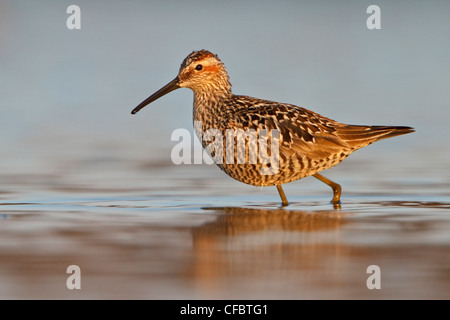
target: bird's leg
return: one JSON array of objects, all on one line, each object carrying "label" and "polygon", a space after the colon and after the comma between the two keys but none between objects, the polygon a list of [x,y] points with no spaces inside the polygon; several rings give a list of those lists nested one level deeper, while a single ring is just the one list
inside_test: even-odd
[{"label": "bird's leg", "polygon": [[276,185],[278,191],[282,201],[282,206],[287,206],[288,204],[288,202],[284,192],[281,186],[282,185]]},{"label": "bird's leg", "polygon": [[339,204],[340,202],[341,190],[341,186],[338,184],[321,175],[317,173],[312,176],[314,177],[328,185],[333,189],[333,197],[331,201],[334,204]]}]

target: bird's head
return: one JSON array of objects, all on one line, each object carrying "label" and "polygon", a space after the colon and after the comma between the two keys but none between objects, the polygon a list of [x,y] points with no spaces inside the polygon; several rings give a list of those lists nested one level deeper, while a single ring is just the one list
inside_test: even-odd
[{"label": "bird's head", "polygon": [[227,95],[231,94],[231,86],[227,72],[223,63],[216,55],[206,50],[200,50],[198,51],[194,51],[185,58],[180,67],[177,77],[139,104],[131,113],[134,114],[147,105],[168,93],[176,89],[185,87],[193,90],[195,94],[200,93],[204,93],[214,95]]}]

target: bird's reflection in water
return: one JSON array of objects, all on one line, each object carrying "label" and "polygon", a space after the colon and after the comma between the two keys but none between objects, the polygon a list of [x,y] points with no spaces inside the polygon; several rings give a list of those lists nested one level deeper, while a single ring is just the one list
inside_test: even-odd
[{"label": "bird's reflection in water", "polygon": [[314,231],[332,229],[336,229],[342,222],[342,214],[338,211],[334,210],[313,212],[301,211],[287,210],[283,208],[273,209],[246,208],[244,207],[221,207],[219,208],[204,208],[204,210],[211,210],[217,212],[219,215],[215,221],[203,225],[195,230],[194,234],[198,235],[203,233],[214,235],[233,235],[248,232],[256,232],[264,230],[280,230],[303,231]]},{"label": "bird's reflection in water", "polygon": [[339,228],[347,221],[343,217],[343,213],[335,210],[314,212],[287,210],[282,208],[278,209],[268,209],[229,207],[221,208],[205,208],[205,210],[214,210],[218,215],[216,219],[193,229],[194,260],[192,272],[197,279],[197,283],[206,290],[210,290],[212,286],[226,285],[230,278],[242,277],[243,281],[255,281],[255,276],[272,278],[261,281],[262,285],[268,285],[278,277],[286,281],[299,281],[298,275],[299,271],[306,275],[308,270],[320,271],[324,265],[328,265],[326,272],[333,273],[330,268],[343,252],[339,240]]}]

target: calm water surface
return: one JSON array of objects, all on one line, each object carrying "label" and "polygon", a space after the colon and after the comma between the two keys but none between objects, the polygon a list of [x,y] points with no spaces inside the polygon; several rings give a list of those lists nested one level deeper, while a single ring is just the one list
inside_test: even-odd
[{"label": "calm water surface", "polygon": [[[448,2],[419,3],[382,1],[382,30],[370,31],[365,27],[366,5],[353,3],[272,2],[216,4],[135,2],[132,6],[104,1],[78,1],[82,11],[82,30],[70,31],[65,27],[67,2],[1,1],[0,12],[0,298],[127,299],[402,299],[450,299],[450,145],[448,141],[450,112],[450,57]],[[228,68],[235,93],[298,104],[345,123],[408,125],[417,128],[415,133],[379,142],[356,153],[324,175],[343,185],[342,208],[335,211],[330,203],[331,189],[310,177],[284,186],[291,205],[281,209],[276,188],[257,188],[237,183],[212,165],[174,165],[170,159],[172,130],[180,128],[192,129],[192,94],[186,89],[176,91],[132,117],[129,113],[138,103],[174,77],[183,58],[193,50],[203,48],[217,52]],[[78,265],[81,269],[81,290],[67,290],[67,266]],[[379,265],[381,272],[381,290],[369,290],[366,285],[369,265]]]},{"label": "calm water surface", "polygon": [[[448,186],[424,186],[427,190],[431,187],[441,195],[421,194],[421,188],[405,183],[400,192],[398,184],[388,185],[379,179],[380,185],[366,180],[358,189],[346,178],[347,168],[342,163],[343,207],[335,211],[329,202],[332,193],[311,178],[287,186],[286,191],[293,205],[280,209],[275,188],[260,189],[237,184],[217,170],[216,181],[204,180],[208,166],[190,166],[147,169],[126,180],[117,179],[120,183],[110,183],[106,171],[104,179],[86,188],[57,176],[39,192],[27,191],[37,188],[16,177],[7,177],[15,192],[2,191],[0,205],[0,278],[2,282],[0,293],[1,298],[143,298],[156,299],[211,298],[248,299],[351,298],[363,299],[382,298],[449,298],[450,267],[450,202],[446,201]],[[82,273],[82,290],[72,292],[66,288],[66,267],[73,264],[80,266]],[[366,286],[368,265],[378,265],[381,269],[381,290],[369,290]],[[145,180],[154,176],[162,185],[145,188]],[[119,168],[133,176],[132,171]]]}]

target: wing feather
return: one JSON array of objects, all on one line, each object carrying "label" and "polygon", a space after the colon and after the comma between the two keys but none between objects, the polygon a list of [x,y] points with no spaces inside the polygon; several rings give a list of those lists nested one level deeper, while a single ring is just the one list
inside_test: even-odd
[{"label": "wing feather", "polygon": [[349,144],[338,136],[335,128],[338,123],[311,111],[294,105],[278,103],[264,100],[259,100],[249,103],[248,99],[256,99],[248,97],[237,96],[242,104],[248,105],[238,112],[232,112],[232,118],[228,125],[229,128],[239,128],[243,130],[252,129],[258,132],[263,129],[269,131],[273,129],[278,129],[280,136],[280,153],[288,158],[295,154],[302,155],[306,155],[312,159],[320,159],[325,158],[337,153],[344,148],[348,148]]}]

